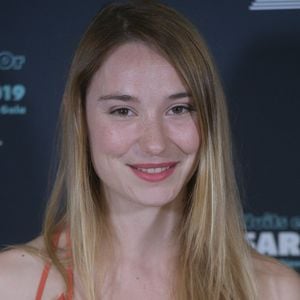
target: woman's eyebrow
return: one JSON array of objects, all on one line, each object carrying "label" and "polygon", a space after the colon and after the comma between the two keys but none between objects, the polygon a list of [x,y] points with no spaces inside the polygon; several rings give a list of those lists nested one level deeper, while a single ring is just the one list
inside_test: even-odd
[{"label": "woman's eyebrow", "polygon": [[186,92],[182,92],[174,94],[173,94],[168,97],[168,99],[173,100],[184,98],[188,98],[191,97],[191,94]]},{"label": "woman's eyebrow", "polygon": [[125,94],[107,94],[109,95],[104,95],[99,97],[98,100],[98,101],[105,100],[114,100],[129,101],[133,101],[131,100],[137,101],[137,98],[133,96]]},{"label": "woman's eyebrow", "polygon": [[[98,99],[98,101],[105,100],[112,100],[131,101],[138,101],[137,97],[125,94],[109,94],[101,96]],[[173,100],[184,98],[188,98],[191,97],[191,94],[186,92],[180,92],[171,95],[167,97],[168,99]]]}]

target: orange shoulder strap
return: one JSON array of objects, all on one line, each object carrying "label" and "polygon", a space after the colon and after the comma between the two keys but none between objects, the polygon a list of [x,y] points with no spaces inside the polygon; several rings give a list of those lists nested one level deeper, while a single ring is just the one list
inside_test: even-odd
[{"label": "orange shoulder strap", "polygon": [[[36,295],[35,300],[42,300],[42,298],[44,290],[49,273],[51,267],[51,263],[50,261],[45,264],[40,280]],[[67,267],[68,280],[67,297],[65,298],[63,294],[57,299],[59,300],[72,300],[73,294],[73,274],[71,266]],[[69,230],[67,230],[67,238],[68,256],[70,255],[71,257],[71,242]],[[60,233],[56,234],[55,235],[53,241],[53,245],[55,249],[57,248],[60,236]]]},{"label": "orange shoulder strap", "polygon": [[51,266],[50,262],[47,262],[44,267],[43,272],[41,276],[37,292],[35,299],[36,300],[41,300],[42,298],[43,292],[45,287],[46,281],[48,277],[49,271]]}]

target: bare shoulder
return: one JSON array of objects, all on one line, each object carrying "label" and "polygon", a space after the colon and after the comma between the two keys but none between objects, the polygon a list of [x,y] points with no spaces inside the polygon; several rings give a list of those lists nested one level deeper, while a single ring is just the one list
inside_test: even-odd
[{"label": "bare shoulder", "polygon": [[[12,300],[19,299],[30,300],[35,299],[41,276],[46,262],[39,253],[43,246],[43,239],[40,237],[22,247],[22,246],[3,251],[0,254],[0,299]],[[52,270],[49,275],[50,281],[50,286],[53,285],[53,279],[58,277],[54,270]],[[57,288],[58,291],[62,289],[61,279],[57,284],[57,280],[54,280],[54,284]],[[47,290],[44,292],[48,293]]]},{"label": "bare shoulder", "polygon": [[254,264],[257,281],[259,295],[259,299],[266,300],[270,299],[275,300],[300,300],[300,278],[298,274],[294,271],[276,260],[271,258],[259,255],[255,255]]},{"label": "bare shoulder", "polygon": [[[37,286],[41,272],[43,268],[43,261],[37,256],[35,256],[24,249],[20,247],[7,250],[0,253],[0,299],[35,299],[35,290]],[[32,245],[40,243],[38,239],[32,243]]]}]

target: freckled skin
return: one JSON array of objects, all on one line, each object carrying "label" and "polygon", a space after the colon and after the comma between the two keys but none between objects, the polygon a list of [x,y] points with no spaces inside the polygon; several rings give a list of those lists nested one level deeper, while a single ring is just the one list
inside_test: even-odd
[{"label": "freckled skin", "polygon": [[[110,204],[148,206],[162,206],[173,201],[182,189],[195,162],[200,143],[199,135],[196,123],[196,113],[187,111],[175,115],[171,107],[193,103],[189,96],[178,99],[170,99],[169,96],[178,93],[187,92],[184,86],[172,65],[165,58],[143,43],[133,42],[122,45],[113,51],[93,77],[87,93],[86,102],[89,136],[91,152],[94,167],[103,184]],[[161,163],[164,162],[178,162],[174,172],[171,176],[162,181],[154,183],[144,181],[135,175],[128,164],[153,163]],[[104,95],[129,95],[134,100],[124,101],[119,99],[99,100]],[[126,116],[111,112],[120,108],[127,108]]]}]

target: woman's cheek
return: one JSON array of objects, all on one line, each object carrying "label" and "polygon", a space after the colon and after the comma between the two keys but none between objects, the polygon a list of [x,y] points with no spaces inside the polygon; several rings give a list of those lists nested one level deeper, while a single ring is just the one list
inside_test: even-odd
[{"label": "woman's cheek", "polygon": [[183,152],[188,154],[192,154],[198,151],[201,142],[200,137],[199,130],[197,127],[196,123],[192,120],[187,120],[189,121],[179,123],[177,124],[173,124],[169,128],[171,139]]},{"label": "woman's cheek", "polygon": [[119,124],[115,125],[104,125],[98,126],[97,130],[94,130],[91,136],[92,151],[101,154],[105,154],[116,157],[122,156],[122,155],[127,153],[130,148],[136,137],[136,130],[133,128]]}]

